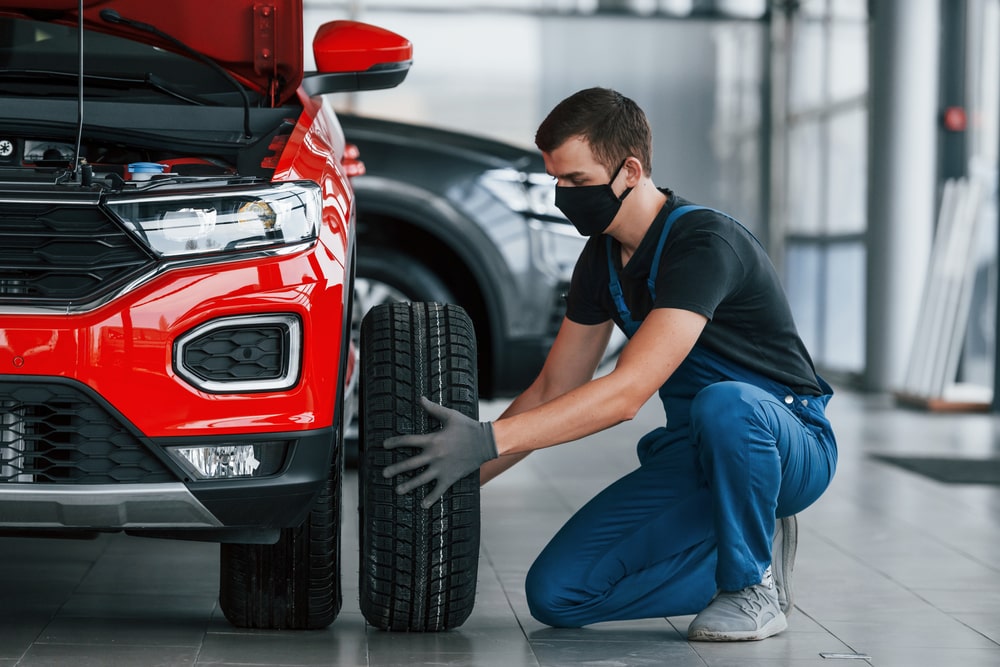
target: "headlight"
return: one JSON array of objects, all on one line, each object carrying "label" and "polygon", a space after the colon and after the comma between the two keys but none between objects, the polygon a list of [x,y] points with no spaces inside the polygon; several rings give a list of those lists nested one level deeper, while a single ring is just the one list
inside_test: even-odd
[{"label": "headlight", "polygon": [[235,252],[253,248],[300,243],[316,238],[319,223],[321,195],[318,185],[307,182],[296,182],[258,188],[242,189],[223,192],[188,192],[168,196],[153,194],[147,196],[108,200],[108,207],[152,250],[160,256],[169,257],[206,253]]},{"label": "headlight", "polygon": [[481,182],[485,188],[516,212],[536,217],[559,220],[568,222],[563,214],[555,205],[555,179],[544,173],[525,173],[509,168],[488,170],[481,177]]},{"label": "headlight", "polygon": [[541,220],[530,220],[528,227],[533,240],[532,246],[537,254],[535,263],[540,269],[548,271],[559,280],[568,282],[576,262],[586,243],[587,239],[579,234],[573,226],[563,223]]},{"label": "headlight", "polygon": [[480,178],[480,183],[510,209],[528,218],[528,230],[532,240],[532,260],[537,269],[546,272],[561,281],[568,281],[576,261],[586,241],[555,205],[555,179],[544,173],[528,173],[509,168],[485,171]]}]

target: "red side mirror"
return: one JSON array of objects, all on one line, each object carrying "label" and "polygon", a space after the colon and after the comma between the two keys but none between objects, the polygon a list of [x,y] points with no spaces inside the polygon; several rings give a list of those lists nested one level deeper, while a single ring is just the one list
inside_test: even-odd
[{"label": "red side mirror", "polygon": [[355,21],[341,20],[324,24],[318,29],[313,42],[314,55],[318,71],[326,73],[365,72],[377,67],[392,67],[404,64],[408,65],[412,60],[412,43],[400,35],[379,27]]}]

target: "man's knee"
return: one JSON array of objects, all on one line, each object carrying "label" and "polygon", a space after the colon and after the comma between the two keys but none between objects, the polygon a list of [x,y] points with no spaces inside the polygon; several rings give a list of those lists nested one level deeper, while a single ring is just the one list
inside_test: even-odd
[{"label": "man's knee", "polygon": [[726,443],[738,444],[752,423],[759,420],[758,401],[752,396],[745,383],[726,381],[707,386],[698,393],[693,400],[691,408],[691,419],[692,431],[697,442],[702,445],[710,443],[714,447],[725,447]]},{"label": "man's knee", "polygon": [[537,560],[529,570],[526,579],[525,586],[527,603],[532,617],[544,624],[555,627],[579,627],[583,624],[574,618],[574,611],[578,606],[569,598],[567,589],[562,586],[557,572],[541,566]]}]

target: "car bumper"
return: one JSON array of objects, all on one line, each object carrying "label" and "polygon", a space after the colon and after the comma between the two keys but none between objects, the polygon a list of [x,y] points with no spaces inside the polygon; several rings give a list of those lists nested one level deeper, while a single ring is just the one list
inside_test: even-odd
[{"label": "car bumper", "polygon": [[[29,312],[6,316],[0,330],[0,482],[0,531],[71,529],[185,532],[199,539],[254,541],[270,541],[279,529],[301,524],[326,481],[338,446],[346,384],[353,380],[345,365],[343,267],[319,245],[309,252],[168,272],[96,310],[72,314]],[[181,454],[182,450],[212,451],[220,447],[252,452],[251,473],[207,476]],[[246,382],[243,371],[249,366],[275,372],[265,383]],[[219,370],[219,359],[236,359]],[[267,361],[285,356],[286,363]]]},{"label": "car bumper", "polygon": [[[158,531],[191,532],[188,537],[197,538],[200,531],[208,531],[214,540],[225,541],[226,533],[261,532],[300,525],[328,477],[336,437],[330,428],[306,433],[281,434],[288,442],[288,450],[279,473],[258,479],[199,480],[184,479],[182,471],[173,469],[165,450],[186,444],[183,440],[144,443],[145,454],[164,461],[164,469],[157,474],[177,476],[175,481],[104,484],[43,484],[27,482],[0,484],[0,530],[119,530],[154,533]],[[200,444],[211,443],[211,439],[198,439]],[[91,458],[90,464],[96,466],[98,459]]]}]

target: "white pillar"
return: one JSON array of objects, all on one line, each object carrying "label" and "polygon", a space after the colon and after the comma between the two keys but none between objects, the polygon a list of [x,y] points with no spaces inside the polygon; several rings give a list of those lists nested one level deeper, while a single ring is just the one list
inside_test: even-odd
[{"label": "white pillar", "polygon": [[[868,240],[866,326],[866,388],[873,391],[890,391],[901,388],[916,324],[929,256],[936,214],[936,161],[940,0],[875,0],[871,1],[870,58],[869,188],[867,212]],[[832,197],[847,196],[851,193],[832,193]]]}]

